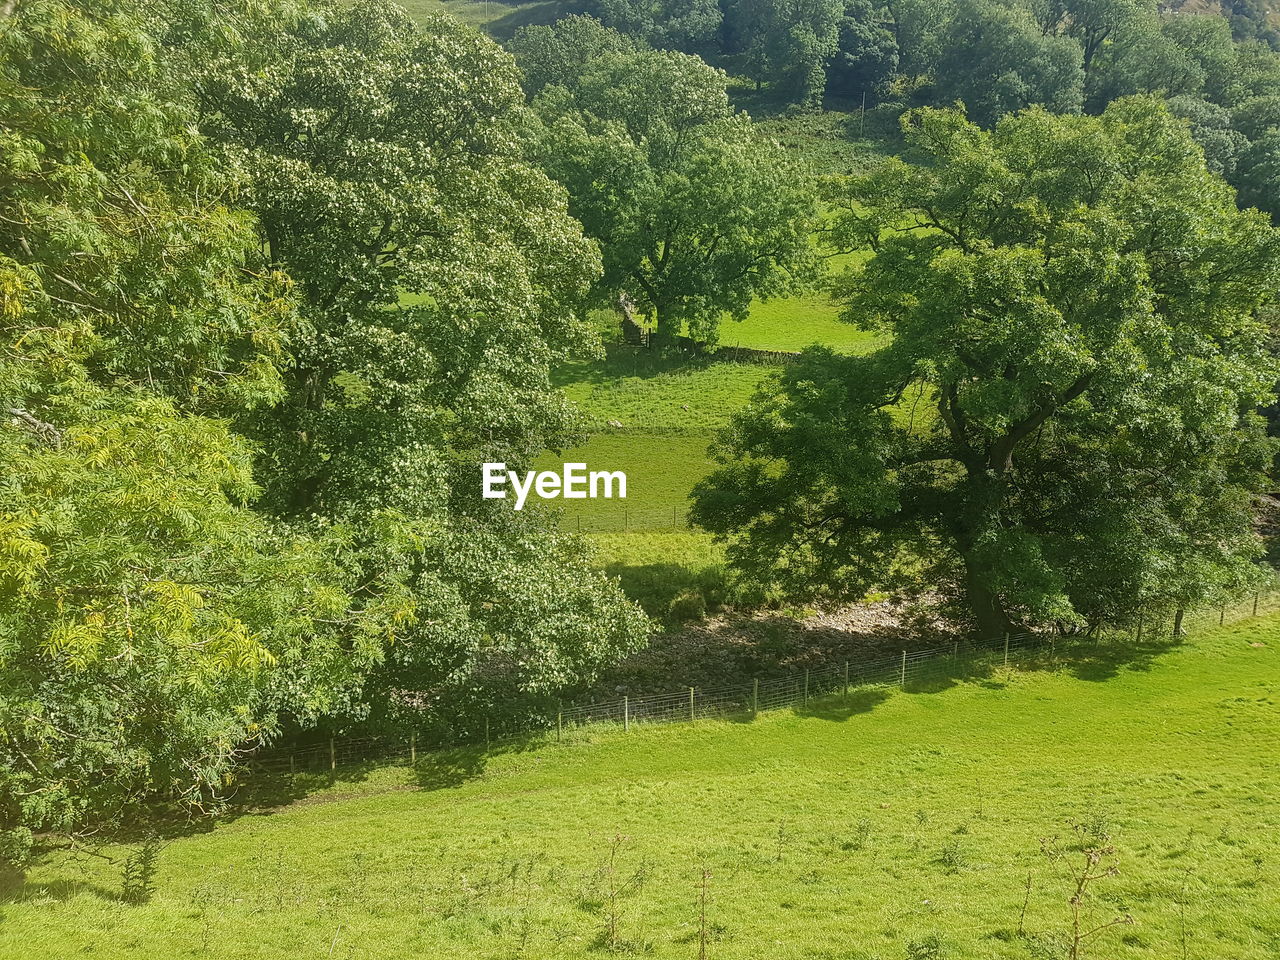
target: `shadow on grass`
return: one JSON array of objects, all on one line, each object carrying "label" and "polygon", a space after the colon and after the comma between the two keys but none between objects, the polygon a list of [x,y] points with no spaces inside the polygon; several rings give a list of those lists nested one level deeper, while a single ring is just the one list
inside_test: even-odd
[{"label": "shadow on grass", "polygon": [[679,351],[661,351],[623,344],[606,344],[605,358],[558,365],[551,371],[552,384],[558,387],[583,383],[603,387],[616,386],[619,380],[626,378],[651,379],[672,374],[680,374],[705,369],[715,363],[713,357]]},{"label": "shadow on grass", "polygon": [[890,697],[890,692],[883,687],[852,689],[849,694],[835,694],[812,700],[805,704],[796,707],[794,711],[797,716],[840,722],[846,721],[857,715],[869,713]]},{"label": "shadow on grass", "polygon": [[59,879],[48,882],[30,881],[17,871],[7,870],[0,874],[0,905],[37,901],[66,901],[83,894],[90,895],[102,901],[116,903],[128,903],[120,889],[115,889],[102,885],[79,880]]}]

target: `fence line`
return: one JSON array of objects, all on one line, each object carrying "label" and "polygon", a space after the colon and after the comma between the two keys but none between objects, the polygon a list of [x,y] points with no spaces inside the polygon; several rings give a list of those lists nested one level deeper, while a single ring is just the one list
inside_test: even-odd
[{"label": "fence line", "polygon": [[[246,765],[250,772],[289,773],[330,770],[353,763],[416,763],[420,752],[450,747],[491,745],[550,735],[559,740],[583,727],[610,726],[628,731],[636,724],[677,723],[736,716],[753,717],[760,712],[805,706],[812,699],[849,694],[859,688],[908,687],[914,682],[960,676],[979,665],[1006,667],[1047,653],[1054,663],[1076,645],[1096,649],[1101,639],[1079,635],[1021,633],[988,640],[954,640],[946,645],[857,661],[846,660],[795,671],[788,675],[715,688],[685,687],[678,691],[562,707],[553,715],[499,723],[484,722],[483,733],[449,742],[426,739],[414,731],[403,737],[332,738],[317,745],[265,752],[251,758]],[[1188,612],[1182,619],[1182,631],[1237,622],[1280,609],[1280,592],[1253,595],[1221,606]],[[1175,615],[1170,611],[1140,620],[1135,633],[1145,638],[1166,635]]]}]

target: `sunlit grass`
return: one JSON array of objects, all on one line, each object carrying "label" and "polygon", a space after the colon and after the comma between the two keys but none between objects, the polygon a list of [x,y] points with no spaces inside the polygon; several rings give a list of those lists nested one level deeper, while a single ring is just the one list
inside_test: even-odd
[{"label": "sunlit grass", "polygon": [[874,688],[753,721],[587,731],[566,742],[507,752],[462,751],[426,758],[418,767],[344,773],[332,788],[320,777],[309,801],[174,838],[160,851],[156,896],[142,907],[119,902],[120,862],[60,853],[43,862],[0,908],[0,956],[22,959],[191,957],[229,960],[315,957],[548,958],[642,955],[667,960],[697,958],[701,872],[708,870],[707,955],[718,960],[862,960],[934,956],[957,960],[1011,960],[1053,955],[1069,924],[1070,879],[1041,854],[1041,838],[1059,836],[1073,866],[1080,861],[1069,819],[1112,837],[1119,874],[1093,883],[1085,911],[1093,924],[1129,914],[1135,922],[1102,935],[1086,955],[1097,960],[1271,960],[1280,948],[1280,746],[1280,625],[1274,620],[1212,632],[1173,649],[1084,648],[1085,660],[1062,672],[993,672],[968,680],[946,679],[906,692]]}]

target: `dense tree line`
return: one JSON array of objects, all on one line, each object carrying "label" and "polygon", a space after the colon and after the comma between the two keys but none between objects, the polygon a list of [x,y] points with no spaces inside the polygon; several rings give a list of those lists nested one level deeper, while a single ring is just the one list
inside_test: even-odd
[{"label": "dense tree line", "polygon": [[525,102],[513,60],[490,41],[444,17],[418,31],[398,8],[375,1],[346,6],[31,0],[0,24],[0,402],[0,855],[20,862],[35,831],[73,831],[115,823],[153,794],[203,810],[228,789],[237,755],[290,730],[394,711],[398,689],[417,691],[416,707],[437,724],[465,723],[469,710],[500,695],[522,702],[582,680],[642,640],[645,618],[588,562],[583,547],[528,511],[519,515],[479,499],[479,463],[492,459],[518,464],[572,435],[572,410],[548,381],[551,362],[594,349],[580,309],[600,264],[557,185],[529,161]]},{"label": "dense tree line", "polygon": [[784,102],[815,106],[828,94],[910,106],[964,104],[970,116],[988,127],[1004,114],[1035,105],[1062,113],[1100,113],[1118,97],[1149,93],[1170,99],[1220,172],[1239,190],[1243,202],[1280,217],[1280,123],[1275,100],[1280,94],[1280,37],[1270,12],[1259,3],[1243,2],[1223,8],[1222,15],[1164,12],[1151,0],[742,0],[693,7],[634,0],[601,0],[597,13],[605,23],[651,46],[700,54],[769,88]]}]

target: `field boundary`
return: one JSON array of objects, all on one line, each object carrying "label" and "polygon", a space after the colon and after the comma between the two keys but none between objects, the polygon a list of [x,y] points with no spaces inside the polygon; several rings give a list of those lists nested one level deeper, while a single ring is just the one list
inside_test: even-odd
[{"label": "field boundary", "polygon": [[[1121,635],[1104,637],[1048,632],[1011,634],[988,640],[957,639],[948,644],[889,656],[829,663],[785,675],[717,688],[686,687],[678,691],[561,707],[544,715],[484,720],[483,729],[445,741],[413,731],[399,737],[332,738],[317,744],[261,751],[245,763],[246,773],[285,774],[328,771],[355,764],[416,764],[420,755],[443,749],[500,745],[541,737],[564,740],[576,730],[591,727],[631,730],[632,726],[755,716],[760,713],[807,706],[810,701],[879,688],[909,689],[914,684],[965,677],[979,666],[1012,667],[1047,654],[1053,664],[1068,660],[1075,647],[1096,651],[1100,644],[1115,642]],[[1280,611],[1280,592],[1268,591],[1185,613],[1179,624],[1183,635]],[[1122,636],[1137,643],[1145,637],[1167,636],[1171,625],[1179,623],[1174,610],[1140,618],[1135,630]]]}]

